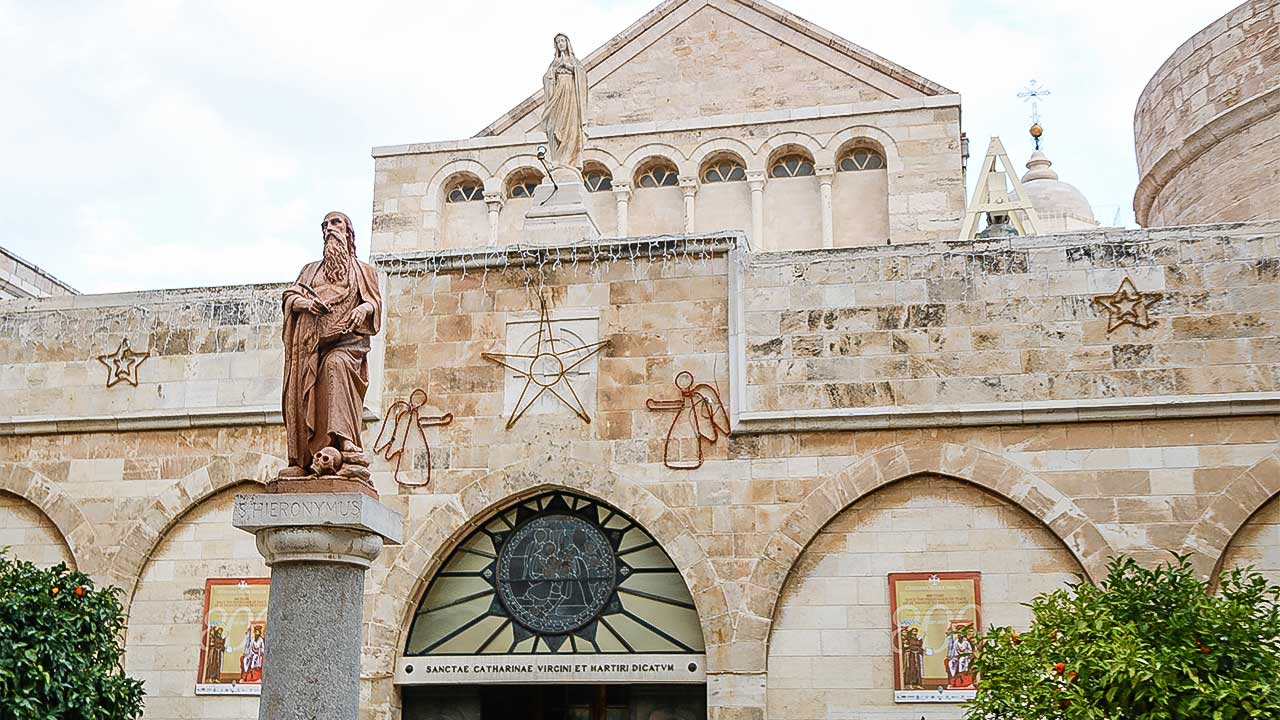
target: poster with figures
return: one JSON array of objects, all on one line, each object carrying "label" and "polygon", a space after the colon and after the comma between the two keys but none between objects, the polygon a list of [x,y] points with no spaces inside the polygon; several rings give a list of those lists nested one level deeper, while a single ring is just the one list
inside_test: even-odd
[{"label": "poster with figures", "polygon": [[211,578],[206,580],[203,617],[195,695],[258,695],[265,661],[267,605],[270,578]]},{"label": "poster with figures", "polygon": [[940,572],[935,573],[893,573],[889,575],[889,592],[893,643],[895,702],[964,702],[976,695],[976,678],[972,670],[973,646],[968,633],[981,633],[980,572]]}]

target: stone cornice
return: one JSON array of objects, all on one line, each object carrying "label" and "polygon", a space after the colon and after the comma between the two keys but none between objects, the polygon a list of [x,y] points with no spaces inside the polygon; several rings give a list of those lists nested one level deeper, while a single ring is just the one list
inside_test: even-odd
[{"label": "stone cornice", "polygon": [[1158,195],[1172,178],[1223,140],[1260,121],[1280,112],[1280,87],[1276,87],[1253,96],[1220,113],[1188,135],[1179,143],[1169,148],[1140,179],[1133,202],[1136,221],[1144,227],[1148,224],[1151,209]]},{"label": "stone cornice", "polygon": [[[899,112],[920,109],[960,106],[960,96],[956,94],[936,96],[806,107],[802,108],[720,115],[673,120],[601,126],[587,126],[585,130],[589,145],[591,140],[636,135],[692,131],[834,117],[854,117],[889,112]],[[483,136],[457,140],[373,147],[370,154],[375,158],[420,154],[469,151],[492,148],[536,145],[545,142],[545,134],[540,132],[521,135]]]},{"label": "stone cornice", "polygon": [[[152,411],[96,416],[55,416],[11,417],[0,419],[0,437],[54,434],[131,432],[209,427],[239,427],[283,424],[282,414],[278,405],[190,409],[175,411]],[[381,419],[375,411],[365,407],[362,419],[366,422],[375,422]]]},{"label": "stone cornice", "polygon": [[374,254],[372,260],[381,271],[391,274],[411,272],[509,268],[552,262],[628,261],[632,259],[657,259],[679,255],[722,255],[748,246],[745,234],[734,231],[704,234],[659,236],[602,240],[597,242],[562,245],[513,245],[501,247],[484,247],[403,253]]}]

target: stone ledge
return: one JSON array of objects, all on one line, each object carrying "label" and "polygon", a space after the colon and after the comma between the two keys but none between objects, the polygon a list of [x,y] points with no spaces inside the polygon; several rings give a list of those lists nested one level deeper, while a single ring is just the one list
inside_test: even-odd
[{"label": "stone ledge", "polygon": [[[873,114],[959,106],[960,95],[949,93],[935,96],[826,105],[780,110],[767,110],[735,114],[725,114],[662,122],[652,122],[594,126],[586,126],[585,131],[589,143],[592,139],[685,132],[832,117],[856,117]],[[371,156],[376,158],[447,152],[460,152],[502,147],[534,146],[547,142],[543,131],[524,134],[481,136],[458,140],[383,146],[371,148]]]},{"label": "stone ledge", "polygon": [[882,406],[878,407],[783,411],[730,412],[732,433],[737,434],[839,430],[874,430],[915,428],[1147,420],[1280,414],[1280,392],[1256,392],[1195,396],[1158,396],[1134,398],[932,406],[909,408]]},{"label": "stone ledge", "polygon": [[[282,414],[278,406],[246,406],[170,411],[163,410],[105,416],[63,417],[12,417],[0,420],[0,437],[54,434],[115,432],[129,432],[210,427],[277,425],[283,424]],[[366,422],[378,422],[382,416],[366,406],[362,419]]]},{"label": "stone ledge", "polygon": [[376,253],[370,258],[380,271],[392,274],[421,271],[441,271],[463,269],[500,269],[538,264],[542,262],[599,261],[627,262],[634,258],[638,260],[657,259],[679,253],[710,256],[721,255],[748,248],[748,241],[744,233],[736,230],[711,233],[620,238],[561,245],[513,245],[399,253]]}]

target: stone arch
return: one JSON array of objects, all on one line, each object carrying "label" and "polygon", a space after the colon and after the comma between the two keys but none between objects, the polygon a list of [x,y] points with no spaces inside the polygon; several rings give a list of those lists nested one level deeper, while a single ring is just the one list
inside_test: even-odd
[{"label": "stone arch", "polygon": [[689,163],[693,170],[700,175],[703,164],[711,156],[723,153],[735,155],[745,166],[748,171],[763,170],[762,161],[747,144],[735,138],[722,137],[709,140],[696,147],[689,155]]},{"label": "stone arch", "polygon": [[536,169],[539,173],[543,173],[540,162],[535,154],[524,153],[511,156],[500,166],[491,173],[485,183],[485,190],[489,192],[505,192],[505,184],[509,175],[514,172],[526,167]]},{"label": "stone arch", "polygon": [[588,148],[583,150],[582,157],[584,164],[588,161],[595,161],[606,167],[614,177],[619,177],[622,169],[622,164],[615,155],[605,150],[598,148]]},{"label": "stone arch", "polygon": [[639,165],[645,161],[655,157],[666,158],[676,165],[678,174],[682,176],[688,176],[696,173],[696,167],[691,166],[688,157],[676,147],[665,143],[649,143],[632,151],[622,163],[623,175],[631,181]]},{"label": "stone arch", "polygon": [[493,175],[483,164],[475,160],[467,159],[459,159],[447,163],[435,172],[426,187],[426,200],[423,209],[433,209],[438,211],[443,201],[445,184],[453,177],[461,173],[471,173],[487,184],[487,180]]},{"label": "stone arch", "polygon": [[1199,571],[1214,579],[1220,573],[1225,556],[1231,542],[1250,519],[1280,492],[1280,451],[1276,451],[1256,463],[1229,482],[1217,498],[1210,503],[1189,533],[1181,551],[1189,556]]},{"label": "stone arch", "polygon": [[767,642],[781,591],[796,561],[820,530],[847,507],[874,491],[906,478],[928,474],[965,482],[989,491],[1028,512],[1062,541],[1091,580],[1103,576],[1111,548],[1102,533],[1069,497],[1026,469],[994,453],[958,443],[921,443],[890,446],[850,465],[820,484],[787,516],[769,540],[746,588],[744,613],[735,627],[734,641],[751,650],[751,667],[742,670],[764,671],[766,662]]},{"label": "stone arch", "polygon": [[74,500],[46,477],[26,466],[8,462],[0,462],[0,490],[19,497],[37,508],[56,528],[79,571],[92,575],[101,569],[103,558],[95,531]]},{"label": "stone arch", "polygon": [[861,125],[847,128],[833,135],[827,142],[818,158],[820,166],[835,166],[845,149],[851,147],[861,141],[867,141],[884,155],[887,171],[891,174],[902,172],[902,162],[895,139],[881,129],[866,125]]},{"label": "stone arch", "polygon": [[121,545],[111,563],[109,574],[113,582],[125,591],[123,598],[126,614],[133,599],[140,576],[147,561],[170,527],[186,513],[219,492],[240,483],[263,484],[287,463],[279,458],[258,452],[245,452],[217,458],[170,485],[147,506],[124,534]]},{"label": "stone arch", "polygon": [[624,478],[606,468],[574,460],[545,455],[503,468],[476,480],[459,490],[452,500],[425,513],[425,521],[407,538],[376,595],[367,595],[365,638],[365,656],[375,658],[372,677],[389,679],[419,601],[436,569],[469,533],[498,512],[523,499],[548,490],[561,489],[579,493],[609,504],[627,514],[654,537],[675,563],[691,593],[702,624],[710,672],[715,670],[713,648],[729,641],[730,629],[727,600],[704,548],[684,519],[644,486]]},{"label": "stone arch", "polygon": [[768,138],[760,145],[755,154],[763,159],[763,168],[767,171],[773,162],[780,153],[790,148],[796,148],[805,151],[813,161],[817,164],[823,149],[822,144],[814,137],[806,133],[792,131],[777,134]]}]

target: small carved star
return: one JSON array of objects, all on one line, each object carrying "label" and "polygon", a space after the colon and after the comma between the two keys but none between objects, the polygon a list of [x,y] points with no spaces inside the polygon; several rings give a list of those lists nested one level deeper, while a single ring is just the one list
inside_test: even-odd
[{"label": "small carved star", "polygon": [[1141,328],[1149,328],[1154,324],[1149,315],[1148,309],[1162,298],[1162,293],[1140,293],[1130,278],[1126,276],[1115,293],[1093,297],[1093,302],[1106,310],[1108,314],[1108,323],[1107,332],[1109,333],[1124,325],[1129,324]]},{"label": "small carved star", "polygon": [[526,380],[506,425],[509,430],[545,392],[549,392],[571,409],[583,421],[590,423],[591,419],[569,380],[568,374],[588,359],[599,352],[608,344],[608,340],[567,347],[565,341],[560,340],[561,350],[557,348],[545,299],[540,298],[541,310],[537,340],[533,354],[498,353],[482,352],[483,358],[511,370]]},{"label": "small carved star", "polygon": [[138,369],[142,362],[151,355],[150,351],[139,353],[131,350],[127,338],[122,340],[118,348],[114,353],[97,356],[98,361],[108,368],[106,387],[110,388],[122,381],[126,382],[135,387],[138,385]]}]

